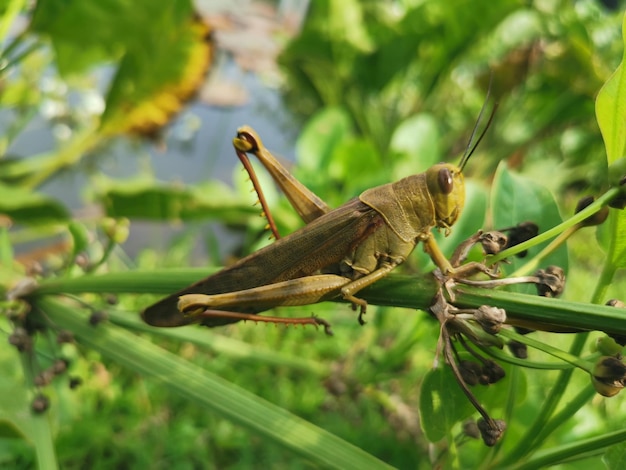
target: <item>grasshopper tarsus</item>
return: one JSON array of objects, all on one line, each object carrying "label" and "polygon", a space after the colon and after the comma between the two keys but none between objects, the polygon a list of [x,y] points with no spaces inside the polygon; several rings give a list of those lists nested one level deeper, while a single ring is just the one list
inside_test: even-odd
[{"label": "grasshopper tarsus", "polygon": [[315,322],[316,326],[323,326],[324,330],[324,333],[328,336],[334,336],[330,323],[323,319],[312,315],[311,319]]}]

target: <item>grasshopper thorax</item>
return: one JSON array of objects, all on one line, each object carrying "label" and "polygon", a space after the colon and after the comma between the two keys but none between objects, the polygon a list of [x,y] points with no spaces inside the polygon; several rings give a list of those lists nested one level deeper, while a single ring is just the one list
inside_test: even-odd
[{"label": "grasshopper thorax", "polygon": [[464,178],[460,168],[455,165],[447,163],[440,163],[429,168],[426,173],[426,179],[429,193],[431,197],[435,211],[435,220],[436,226],[448,230],[457,220],[464,206],[465,196]]}]

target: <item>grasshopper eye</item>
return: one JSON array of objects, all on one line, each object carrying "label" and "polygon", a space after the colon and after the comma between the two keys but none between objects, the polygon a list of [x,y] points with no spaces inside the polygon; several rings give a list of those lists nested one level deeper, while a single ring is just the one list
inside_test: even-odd
[{"label": "grasshopper eye", "polygon": [[438,183],[439,187],[443,194],[450,194],[453,189],[453,178],[452,174],[448,168],[443,168],[439,170],[438,177]]}]

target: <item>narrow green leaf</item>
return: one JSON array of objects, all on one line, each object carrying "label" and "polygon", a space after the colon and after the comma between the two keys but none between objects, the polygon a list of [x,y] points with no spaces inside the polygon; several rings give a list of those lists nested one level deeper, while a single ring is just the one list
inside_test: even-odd
[{"label": "narrow green leaf", "polygon": [[292,451],[320,467],[344,469],[390,468],[385,464],[371,455],[334,435],[243,389],[143,339],[111,324],[103,324],[96,328],[89,326],[86,315],[77,315],[77,310],[49,297],[41,297],[34,302],[34,306],[59,327],[71,331],[79,342],[127,368],[152,379],[159,380],[174,392],[194,402],[199,406],[230,420]]}]

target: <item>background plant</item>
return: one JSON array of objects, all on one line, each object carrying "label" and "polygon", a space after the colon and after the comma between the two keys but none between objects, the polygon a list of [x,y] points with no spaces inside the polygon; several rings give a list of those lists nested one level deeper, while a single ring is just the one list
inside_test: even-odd
[{"label": "background plant", "polygon": [[[139,323],[136,313],[155,298],[206,275],[210,268],[169,271],[165,266],[187,266],[199,222],[216,217],[243,235],[239,252],[249,252],[266,242],[262,221],[242,193],[213,180],[186,187],[164,184],[142,171],[130,178],[103,177],[99,166],[121,147],[127,161],[137,159],[126,135],[151,135],[183,103],[202,75],[202,65],[210,50],[189,2],[84,2],[70,7],[48,0],[27,11],[25,2],[8,2],[2,15],[3,50],[2,104],[8,114],[4,128],[0,208],[5,215],[1,241],[2,284],[7,293],[33,275],[40,284],[25,303],[8,300],[3,309],[14,321],[28,314],[28,333],[45,324],[30,350],[3,349],[3,464],[15,467],[29,466],[37,454],[39,465],[83,466],[146,465],[281,466],[374,466],[431,467],[428,437],[446,438],[434,447],[437,461],[450,466],[531,466],[585,457],[619,467],[621,446],[605,447],[623,439],[620,398],[589,402],[594,394],[587,375],[531,349],[531,361],[551,370],[530,370],[508,365],[506,382],[476,392],[487,407],[509,416],[506,437],[495,451],[463,436],[460,423],[472,412],[443,371],[431,372],[439,326],[415,307],[415,278],[396,278],[378,287],[382,305],[399,298],[412,309],[391,308],[368,312],[369,326],[360,329],[348,307],[334,304],[281,312],[286,315],[318,314],[333,322],[336,339],[324,339],[319,332],[247,325],[218,330],[153,330]],[[418,171],[461,152],[484,96],[491,67],[500,108],[495,125],[471,162],[468,204],[448,248],[480,227],[500,227],[531,218],[545,231],[558,224],[584,192],[599,196],[608,186],[607,162],[617,166],[625,148],[619,131],[622,79],[618,77],[596,111],[606,137],[603,144],[594,115],[594,96],[616,68],[625,47],[618,30],[623,17],[593,2],[519,3],[427,2],[417,5],[388,2],[314,1],[300,36],[288,45],[280,59],[287,77],[287,102],[308,117],[297,143],[296,176],[334,206],[368,188]],[[567,252],[557,252],[549,263],[569,264],[566,301],[579,301],[577,320],[597,328],[601,320],[620,329],[619,311],[592,306],[624,291],[619,271],[623,241],[622,219],[614,211],[596,242],[591,228],[577,235]],[[174,220],[192,223],[162,256],[146,250],[131,261],[119,245],[139,220]],[[92,198],[105,213],[80,219],[41,190],[52,176],[67,168],[83,169]],[[58,141],[39,154],[14,157],[11,143],[25,134],[44,105],[56,110],[49,123]],[[436,418],[419,414],[420,391],[450,391],[443,401],[456,410],[438,431],[428,427]],[[43,276],[15,257],[26,241],[53,240],[58,246],[44,257]],[[595,339],[534,333],[534,338],[567,352],[593,363],[587,345]],[[32,383],[60,357],[70,360],[69,373],[41,389]],[[83,106],[93,98],[103,65],[112,76],[100,108]],[[273,207],[284,233],[295,228],[298,222],[281,198]],[[34,416],[28,410],[40,392],[52,401],[48,413]],[[405,269],[410,274],[429,271],[426,259],[416,255]],[[514,301],[511,309],[546,314],[525,297]],[[9,27],[21,18],[31,21],[22,34],[8,35]],[[556,306],[556,318],[567,323],[571,305],[564,301]],[[87,319],[104,310],[111,321],[92,327]],[[60,331],[71,331],[77,343],[55,344]],[[83,386],[69,391],[67,377],[81,378]],[[600,279],[593,300],[589,295],[589,279]],[[496,175],[491,192],[479,179]],[[117,293],[117,305],[111,308],[104,293]],[[211,253],[219,253],[211,236],[204,241]],[[534,259],[541,247],[533,245],[527,259]],[[212,264],[220,266],[224,255],[216,254]],[[16,332],[5,317],[4,330]],[[611,254],[605,264],[602,246]]]}]

